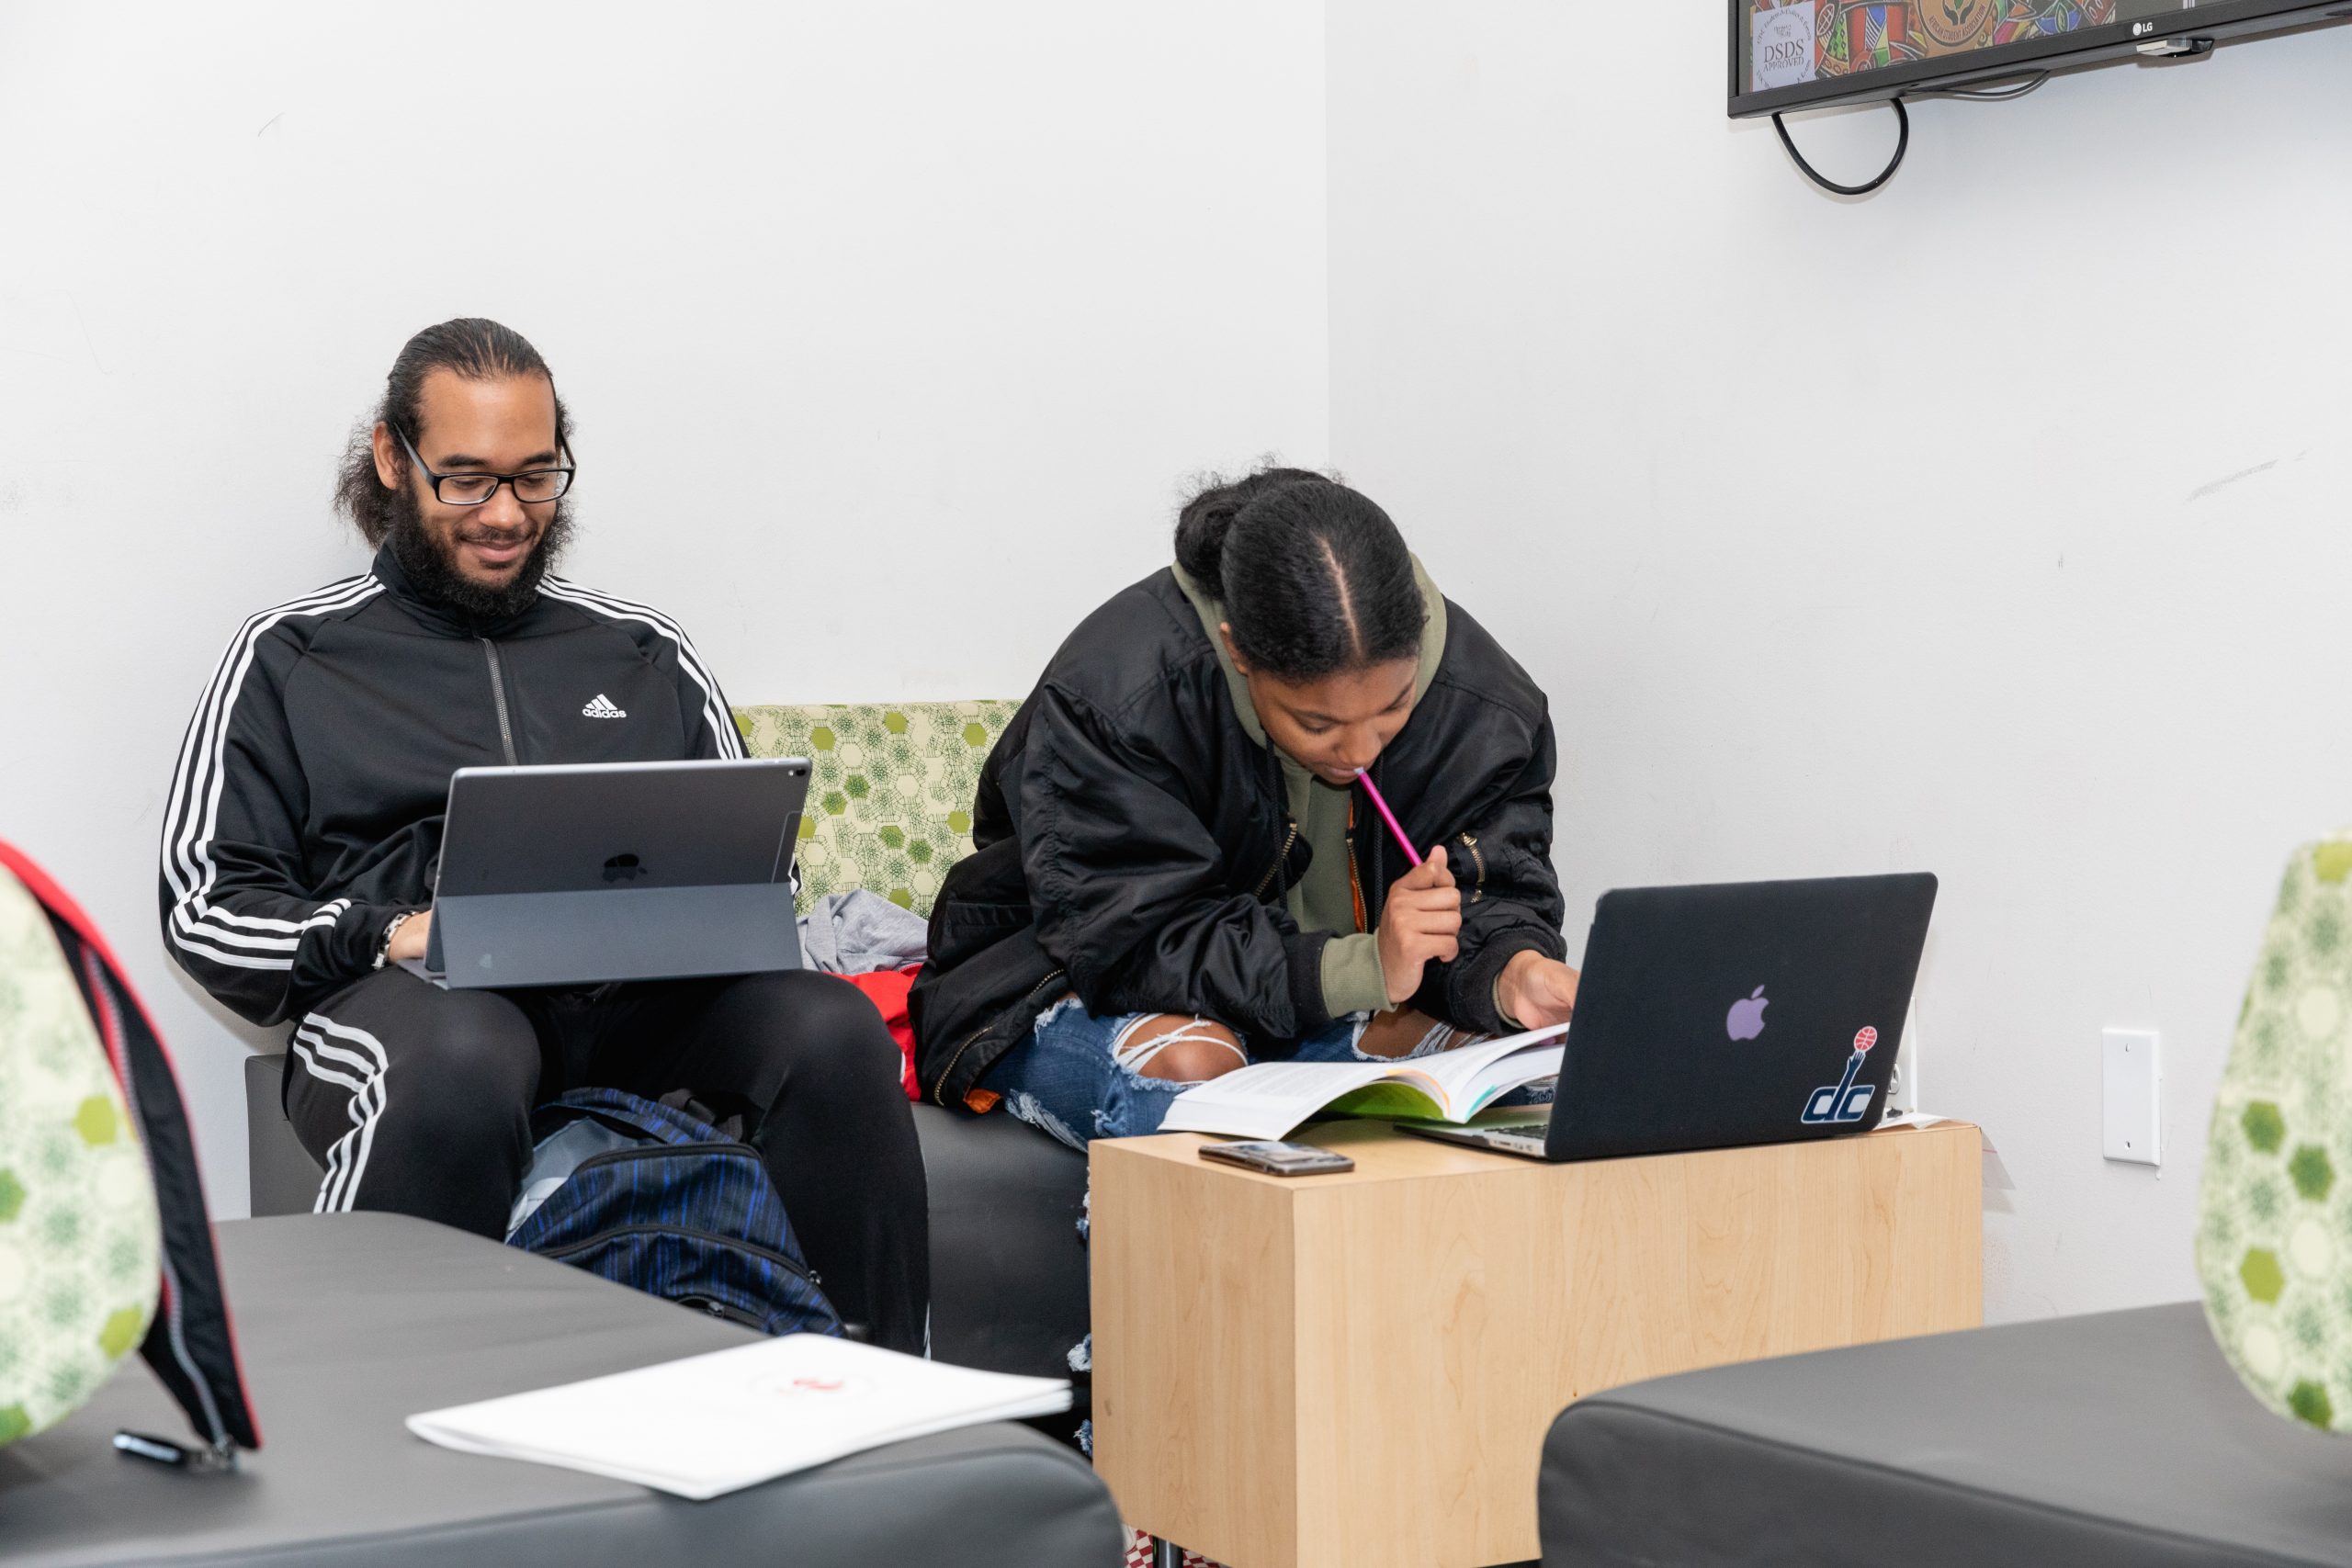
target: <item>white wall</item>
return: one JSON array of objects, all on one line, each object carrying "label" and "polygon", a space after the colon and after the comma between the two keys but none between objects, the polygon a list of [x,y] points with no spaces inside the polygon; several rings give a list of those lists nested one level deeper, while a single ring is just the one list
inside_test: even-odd
[{"label": "white wall", "polygon": [[[1765,127],[1724,122],[1716,6],[1651,6],[1630,30],[1577,4],[1226,0],[1152,13],[1071,1],[989,7],[931,3],[825,7],[407,6],[363,20],[348,7],[0,8],[0,584],[13,656],[0,665],[0,831],[53,866],[115,935],[178,1051],[220,1211],[243,1208],[242,1031],[181,982],[153,933],[153,845],[171,752],[211,660],[240,615],[357,564],[323,501],[334,452],[407,332],[461,311],[506,318],[548,353],[579,419],[585,535],[571,570],[680,614],[741,700],[1019,693],[1077,612],[1163,558],[1168,506],[1188,471],[1268,452],[1337,461],[1395,512],[1448,589],[1492,624],[1553,693],[1564,742],[1560,851],[1574,928],[1613,884],[1928,866],[1945,879],[1922,999],[1929,1102],[1988,1125],[2018,1187],[1988,1218],[1988,1306],[2004,1318],[2184,1295],[2204,1110],[2278,864],[2290,845],[2352,815],[2352,730],[2337,723],[2352,555],[2346,410],[2352,31],[2250,45],[2193,68],[2103,71],[2010,106],[1923,105],[1910,166],[1875,200],[1835,202],[1800,183]],[[2164,1030],[2171,1154],[2161,1174],[2098,1159],[2097,1038],[2105,1022]],[[1800,124],[1827,168],[1871,166],[1888,128],[1868,114]]]},{"label": "white wall", "polygon": [[325,507],[334,456],[408,333],[453,314],[493,314],[547,353],[577,420],[584,537],[567,570],[680,615],[739,701],[1021,694],[1078,611],[1163,560],[1172,500],[1188,472],[1278,449],[1312,461],[1326,448],[1325,112],[1320,8],[1313,0],[1208,0],[1150,9],[1053,0],[998,7],[929,0],[840,6],[0,6],[0,601],[9,633],[0,675],[0,832],[51,866],[113,934],[176,1052],[218,1213],[246,1202],[239,1060],[257,1036],[210,1007],[164,959],[155,930],[153,847],[172,754],[211,662],[243,615],[354,569],[364,558]]},{"label": "white wall", "polygon": [[[1722,0],[1645,6],[1632,22],[1554,0],[1351,0],[1329,7],[1333,457],[1399,519],[1446,588],[1495,626],[1552,693],[1564,748],[1559,850],[1577,936],[1600,890],[1642,882],[1928,868],[1943,878],[1920,1012],[1928,1103],[1986,1125],[2017,1187],[1987,1219],[1987,1308],[1996,1319],[2085,1311],[2193,1294],[2191,1225],[2207,1109],[2278,871],[2290,846],[2352,817],[2350,452],[2345,440],[2352,266],[2352,30],[2247,45],[2188,68],[2120,68],[2055,82],[2022,103],[1918,107],[1909,165],[1878,198],[1849,204],[1815,193],[1790,169],[1769,126],[1724,120]],[[2168,1156],[2160,1172],[2100,1160],[2098,1033],[2106,1023],[2163,1031]],[[1883,160],[1893,121],[1883,110],[1797,123],[1824,169],[1855,179]]]}]

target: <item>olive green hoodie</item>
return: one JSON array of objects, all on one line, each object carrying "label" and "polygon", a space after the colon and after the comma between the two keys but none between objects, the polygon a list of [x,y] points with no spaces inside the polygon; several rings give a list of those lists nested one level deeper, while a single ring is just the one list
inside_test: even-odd
[{"label": "olive green hoodie", "polygon": [[[1330,785],[1271,743],[1250,694],[1247,680],[1236,668],[1221,627],[1224,611],[1180,565],[1173,569],[1177,583],[1196,610],[1226,676],[1234,709],[1250,739],[1273,752],[1282,766],[1290,814],[1312,852],[1308,871],[1286,894],[1287,910],[1302,930],[1339,932],[1323,949],[1319,969],[1326,1012],[1335,1017],[1356,1011],[1380,1011],[1391,1007],[1374,933],[1356,931],[1355,896],[1350,878],[1349,827],[1354,791]],[[1414,689],[1416,704],[1426,694],[1439,669],[1446,641],[1446,604],[1416,556],[1412,563],[1426,611]]]}]

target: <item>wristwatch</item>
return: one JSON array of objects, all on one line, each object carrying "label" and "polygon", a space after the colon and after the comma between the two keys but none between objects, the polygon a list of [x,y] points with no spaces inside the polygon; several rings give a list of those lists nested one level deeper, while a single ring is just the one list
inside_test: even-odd
[{"label": "wristwatch", "polygon": [[389,960],[390,950],[396,934],[402,925],[413,917],[414,911],[405,911],[395,916],[386,924],[374,958],[372,968],[379,970],[384,967]]}]

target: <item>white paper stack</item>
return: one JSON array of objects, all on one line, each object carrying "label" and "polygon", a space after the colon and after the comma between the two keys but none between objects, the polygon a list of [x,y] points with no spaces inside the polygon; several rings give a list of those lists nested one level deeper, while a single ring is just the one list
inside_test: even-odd
[{"label": "white paper stack", "polygon": [[701,1501],[879,1445],[972,1424],[1052,1415],[1071,1407],[1067,1381],[999,1374],[946,1365],[820,1335],[795,1335],[631,1371],[411,1416],[407,1427],[423,1438],[450,1449],[580,1470]]}]

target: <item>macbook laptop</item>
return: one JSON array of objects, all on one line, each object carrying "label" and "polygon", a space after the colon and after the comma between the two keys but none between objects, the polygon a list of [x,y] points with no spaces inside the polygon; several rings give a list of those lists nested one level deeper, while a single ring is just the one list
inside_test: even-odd
[{"label": "macbook laptop", "polygon": [[427,954],[419,972],[448,988],[526,987],[744,974],[801,966],[789,866],[808,786],[809,761],[794,759],[465,768],[452,775]]},{"label": "macbook laptop", "polygon": [[1553,1106],[1464,1126],[1399,1122],[1405,1132],[1529,1157],[1560,1161],[1815,1139],[1867,1132],[1880,1121],[1939,884],[1928,874],[1612,890],[1598,905]]}]

